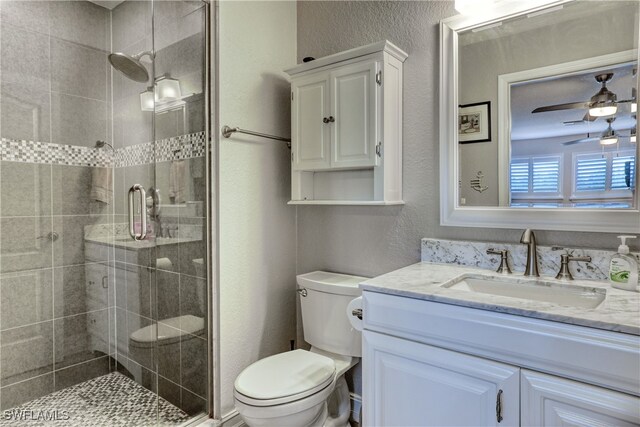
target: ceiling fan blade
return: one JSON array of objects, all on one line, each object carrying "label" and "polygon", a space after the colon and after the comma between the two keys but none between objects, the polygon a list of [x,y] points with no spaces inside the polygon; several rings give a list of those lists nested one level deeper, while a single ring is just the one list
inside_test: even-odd
[{"label": "ceiling fan blade", "polygon": [[616,101],[618,103],[629,103],[636,102],[635,98],[631,98],[631,99]]},{"label": "ceiling fan blade", "polygon": [[570,145],[573,145],[581,143],[595,141],[599,139],[598,137],[586,137],[588,138],[577,139],[579,140],[568,141],[561,144],[566,146]]},{"label": "ceiling fan blade", "polygon": [[532,113],[536,113],[554,111],[572,109],[582,109],[589,108],[589,102],[579,102],[569,103],[539,107],[533,110]]}]

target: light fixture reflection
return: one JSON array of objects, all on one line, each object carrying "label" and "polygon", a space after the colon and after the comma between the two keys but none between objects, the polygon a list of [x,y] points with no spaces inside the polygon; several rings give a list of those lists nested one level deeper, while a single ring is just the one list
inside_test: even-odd
[{"label": "light fixture reflection", "polygon": [[589,109],[589,115],[593,117],[601,117],[613,115],[617,112],[617,106],[614,104],[610,105],[595,106]]},{"label": "light fixture reflection", "polygon": [[609,145],[616,144],[619,139],[616,131],[612,128],[612,124],[615,120],[615,118],[607,118],[608,125],[607,129],[602,133],[600,140],[600,145]]},{"label": "light fixture reflection", "polygon": [[172,78],[168,75],[161,76],[163,77],[156,78],[154,86],[148,87],[145,92],[140,93],[141,111],[153,111],[180,100],[182,97],[179,80]]},{"label": "light fixture reflection", "polygon": [[600,140],[600,144],[603,145],[612,145],[617,143],[618,141],[618,137],[616,136],[610,136],[612,137],[601,138]]},{"label": "light fixture reflection", "polygon": [[145,92],[140,93],[140,102],[142,111],[154,111],[154,106],[155,104],[153,87],[148,87]]},{"label": "light fixture reflection", "polygon": [[156,81],[156,93],[157,101],[161,103],[164,102],[174,101],[181,98],[181,93],[179,81],[175,79],[168,77],[163,77]]}]

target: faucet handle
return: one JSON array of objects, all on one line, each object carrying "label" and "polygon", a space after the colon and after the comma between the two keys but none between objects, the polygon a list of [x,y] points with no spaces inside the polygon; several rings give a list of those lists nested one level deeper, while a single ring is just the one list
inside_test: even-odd
[{"label": "faucet handle", "polygon": [[501,261],[499,266],[496,272],[502,274],[512,274],[511,270],[508,263],[508,255],[509,251],[506,249],[502,249],[488,248],[486,253],[492,255],[501,255]]},{"label": "faucet handle", "polygon": [[561,280],[572,280],[574,279],[570,271],[569,266],[569,262],[576,261],[591,262],[592,258],[589,256],[574,256],[570,253],[561,254],[561,264],[560,269],[558,273],[555,278]]},{"label": "faucet handle", "polygon": [[591,256],[577,256],[569,255],[568,257],[568,261],[574,261],[591,262],[592,259]]}]

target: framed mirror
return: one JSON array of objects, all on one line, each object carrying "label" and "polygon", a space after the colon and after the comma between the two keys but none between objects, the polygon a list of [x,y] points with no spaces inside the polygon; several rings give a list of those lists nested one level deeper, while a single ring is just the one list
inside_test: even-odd
[{"label": "framed mirror", "polygon": [[503,0],[491,11],[482,16],[457,16],[441,22],[440,118],[441,225],[459,226],[640,233],[640,212],[638,204],[638,180],[637,106],[639,81],[638,52],[640,1],[555,1],[543,0],[524,2]]}]

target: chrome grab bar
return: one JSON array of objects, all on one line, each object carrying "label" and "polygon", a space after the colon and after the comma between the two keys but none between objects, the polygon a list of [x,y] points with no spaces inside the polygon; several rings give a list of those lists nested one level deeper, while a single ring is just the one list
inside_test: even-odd
[{"label": "chrome grab bar", "polygon": [[[135,240],[142,240],[146,238],[147,225],[146,212],[146,193],[143,186],[139,184],[135,184],[129,189],[128,196],[129,230],[131,237]],[[140,225],[141,229],[139,234],[136,233],[135,226],[134,199],[134,192],[138,192],[140,196],[140,206],[141,218]]]}]

